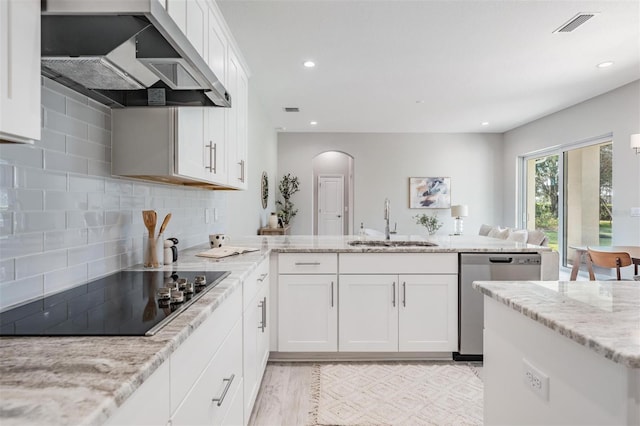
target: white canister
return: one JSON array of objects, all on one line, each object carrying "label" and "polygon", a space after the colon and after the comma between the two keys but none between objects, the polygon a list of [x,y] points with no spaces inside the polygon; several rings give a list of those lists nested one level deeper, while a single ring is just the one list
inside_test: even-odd
[{"label": "white canister", "polygon": [[278,228],[278,218],[276,213],[272,212],[270,215],[268,223],[269,227],[273,229]]}]

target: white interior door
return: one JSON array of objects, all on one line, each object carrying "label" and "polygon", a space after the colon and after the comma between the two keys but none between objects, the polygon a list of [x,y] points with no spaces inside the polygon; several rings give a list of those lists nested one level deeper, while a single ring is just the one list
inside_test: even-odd
[{"label": "white interior door", "polygon": [[320,175],[318,178],[318,235],[343,235],[344,218],[344,176],[341,175],[337,176]]}]

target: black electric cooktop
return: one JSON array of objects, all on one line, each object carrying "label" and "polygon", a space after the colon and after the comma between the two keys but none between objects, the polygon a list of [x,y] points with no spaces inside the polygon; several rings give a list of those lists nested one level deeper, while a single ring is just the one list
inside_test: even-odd
[{"label": "black electric cooktop", "polygon": [[[0,335],[5,336],[139,336],[155,334],[158,330],[226,277],[230,273],[225,271],[122,271],[85,284],[26,304],[0,313]],[[177,286],[183,277],[189,283],[197,283],[192,286],[193,293],[182,292],[183,301],[179,303],[179,297],[172,299],[161,299],[159,289]],[[196,276],[205,276],[204,281],[196,280]]]}]

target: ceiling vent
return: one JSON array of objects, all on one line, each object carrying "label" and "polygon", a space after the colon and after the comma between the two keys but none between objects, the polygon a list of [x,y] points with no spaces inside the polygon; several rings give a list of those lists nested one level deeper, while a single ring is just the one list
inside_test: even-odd
[{"label": "ceiling vent", "polygon": [[285,107],[282,109],[286,112],[298,112],[301,110],[297,107]]},{"label": "ceiling vent", "polygon": [[553,32],[556,33],[564,33],[573,31],[586,22],[600,13],[598,12],[583,12],[576,15],[563,24]]}]

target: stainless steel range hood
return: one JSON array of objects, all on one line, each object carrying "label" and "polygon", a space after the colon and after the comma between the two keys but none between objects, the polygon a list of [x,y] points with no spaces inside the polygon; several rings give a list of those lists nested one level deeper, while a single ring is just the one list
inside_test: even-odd
[{"label": "stainless steel range hood", "polygon": [[71,0],[45,0],[42,7],[42,74],[111,107],[146,106],[208,106],[231,107],[231,97],[205,62],[157,0],[123,0],[101,1]]}]

